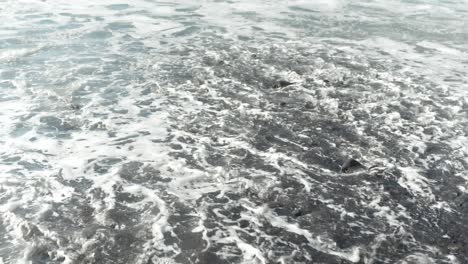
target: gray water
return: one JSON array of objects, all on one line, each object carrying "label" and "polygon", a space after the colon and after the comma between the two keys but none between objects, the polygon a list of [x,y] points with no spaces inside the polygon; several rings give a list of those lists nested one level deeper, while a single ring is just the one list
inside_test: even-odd
[{"label": "gray water", "polygon": [[[468,1],[324,1],[205,0],[201,1],[70,1],[2,0],[0,10],[0,263],[390,263],[468,263],[468,78]],[[363,165],[343,172],[342,164],[351,157]]]}]

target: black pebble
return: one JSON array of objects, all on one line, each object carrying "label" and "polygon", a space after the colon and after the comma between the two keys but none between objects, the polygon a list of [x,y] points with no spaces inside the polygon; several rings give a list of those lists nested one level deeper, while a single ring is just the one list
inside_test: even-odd
[{"label": "black pebble", "polygon": [[76,110],[80,110],[82,106],[77,104],[70,104],[71,109]]},{"label": "black pebble", "polygon": [[306,109],[313,109],[314,107],[314,105],[310,102],[306,102],[304,106]]},{"label": "black pebble", "polygon": [[365,168],[361,163],[356,160],[351,158],[351,159],[346,160],[344,164],[342,165],[341,172],[345,172],[343,173],[349,172],[355,169]]},{"label": "black pebble", "polygon": [[239,221],[239,226],[242,228],[246,228],[250,226],[248,225],[250,225],[248,221],[244,220],[240,220],[242,221]]},{"label": "black pebble", "polygon": [[274,88],[281,88],[286,87],[293,84],[295,83],[292,83],[285,80],[280,80],[276,85],[275,83]]},{"label": "black pebble", "polygon": [[295,218],[302,216],[303,214],[304,213],[300,210],[298,210],[294,213],[294,217],[297,217]]},{"label": "black pebble", "polygon": [[281,102],[280,105],[281,107],[285,107],[287,103],[285,102]]}]

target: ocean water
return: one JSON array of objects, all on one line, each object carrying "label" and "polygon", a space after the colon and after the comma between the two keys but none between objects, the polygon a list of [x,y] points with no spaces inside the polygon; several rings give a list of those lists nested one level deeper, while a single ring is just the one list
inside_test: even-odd
[{"label": "ocean water", "polygon": [[[285,263],[422,263],[468,263],[468,4],[467,0],[365,0],[300,0],[282,1],[260,0],[76,1],[54,0],[0,0],[0,263],[102,263],[149,264],[200,263],[213,264],[244,263],[254,264]],[[342,166],[351,157],[363,166],[342,172]]]}]

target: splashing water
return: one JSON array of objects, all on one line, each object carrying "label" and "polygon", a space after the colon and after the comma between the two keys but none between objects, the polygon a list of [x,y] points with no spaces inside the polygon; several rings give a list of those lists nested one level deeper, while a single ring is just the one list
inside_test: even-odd
[{"label": "splashing water", "polygon": [[[468,263],[468,156],[467,3],[462,1],[285,1],[143,1],[62,1],[0,1],[0,144],[0,263],[403,263]],[[363,168],[349,173],[341,172],[341,165],[351,157],[359,161]]]}]

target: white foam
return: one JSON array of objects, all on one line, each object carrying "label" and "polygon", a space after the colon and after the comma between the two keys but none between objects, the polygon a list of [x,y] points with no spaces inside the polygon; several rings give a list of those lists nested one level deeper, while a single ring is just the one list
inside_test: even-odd
[{"label": "white foam", "polygon": [[17,49],[0,51],[0,62],[6,62],[10,61],[33,54],[41,49],[39,48],[25,48],[21,49]]},{"label": "white foam", "polygon": [[344,6],[345,5],[344,1],[338,0],[330,0],[332,1],[324,0],[311,1],[301,0],[295,0],[291,1],[287,1],[290,6],[297,6],[308,9],[313,10],[325,12],[341,10]]},{"label": "white foam", "polygon": [[456,256],[449,254],[451,255],[447,255],[447,259],[449,260],[451,264],[460,264],[460,262],[457,258]]},{"label": "white foam", "polygon": [[398,179],[398,183],[405,188],[411,193],[416,196],[422,196],[434,200],[435,198],[429,186],[430,182],[428,179],[419,174],[419,170],[414,168],[408,167],[399,168],[402,172],[402,176]]},{"label": "white foam", "polygon": [[405,259],[401,261],[401,264],[413,264],[411,263],[420,264],[431,264],[436,263],[434,259],[424,254],[420,253],[414,253],[416,254],[412,254],[404,258]]},{"label": "white foam", "polygon": [[426,48],[436,50],[441,53],[450,55],[459,56],[468,56],[468,54],[464,54],[459,50],[445,46],[445,45],[428,41],[420,41],[422,42],[418,42],[417,45]]},{"label": "white foam", "polygon": [[384,218],[386,223],[390,225],[390,226],[399,227],[403,225],[402,221],[399,220],[400,217],[407,217],[404,212],[405,211],[401,210],[398,212],[388,206],[384,206],[380,205],[380,204],[382,197],[378,196],[369,203],[369,206],[377,210],[373,215],[382,218]]},{"label": "white foam", "polygon": [[[199,122],[190,118],[203,111],[215,111],[197,98],[190,81],[184,86],[160,86],[154,77],[164,71],[163,67],[145,68],[145,63],[154,65],[155,61],[172,65],[172,58],[160,57],[161,40],[171,43],[166,49],[177,49],[181,44],[171,35],[188,28],[188,16],[179,14],[178,7],[195,7],[193,26],[227,39],[241,35],[255,37],[256,42],[271,33],[302,41],[298,46],[286,46],[282,40],[272,46],[281,54],[294,54],[295,47],[309,49],[313,76],[332,75],[338,80],[351,73],[315,55],[328,49],[327,58],[347,60],[351,66],[368,68],[372,63],[359,57],[367,56],[382,64],[404,66],[394,72],[378,73],[382,78],[374,83],[385,90],[368,96],[388,96],[377,103],[359,105],[356,109],[368,112],[380,102],[385,114],[372,115],[386,124],[387,132],[408,124],[397,111],[388,113],[390,100],[398,100],[401,93],[411,94],[411,88],[391,82],[411,83],[406,74],[425,74],[439,81],[455,72],[465,69],[466,45],[428,39],[417,42],[398,40],[395,36],[375,37],[359,40],[318,37],[345,29],[357,16],[361,22],[379,22],[370,10],[411,15],[431,14],[456,16],[456,8],[467,9],[458,3],[402,3],[398,1],[376,1],[355,3],[339,0],[315,2],[300,0],[281,3],[269,1],[201,2],[176,0],[170,3],[158,3],[141,0],[133,1],[126,10],[113,10],[107,6],[121,2],[114,0],[99,3],[89,0],[71,3],[65,0],[50,1],[20,0],[2,3],[0,11],[3,23],[13,29],[0,29],[0,38],[19,39],[26,48],[7,48],[0,50],[0,61],[11,67],[25,59],[29,64],[17,68],[19,74],[11,82],[15,88],[3,93],[19,98],[1,102],[0,120],[1,156],[7,158],[19,156],[21,161],[44,166],[32,172],[16,161],[1,163],[0,168],[2,198],[6,197],[0,208],[7,227],[19,247],[32,248],[32,244],[26,245],[18,242],[22,236],[21,226],[40,223],[39,218],[51,209],[54,203],[65,203],[81,195],[89,197],[92,188],[102,190],[104,197],[90,199],[98,224],[108,224],[109,217],[105,214],[117,204],[115,187],[119,186],[127,193],[143,198],[138,202],[124,204],[135,209],[157,206],[158,214],[142,213],[142,225],[148,225],[153,239],[144,245],[145,254],[154,249],[169,252],[179,252],[178,246],[164,246],[164,234],[173,232],[168,220],[173,210],[165,195],[170,195],[188,204],[212,192],[219,191],[219,200],[229,191],[258,190],[259,197],[265,197],[267,189],[278,184],[278,176],[289,175],[302,184],[305,192],[312,192],[317,183],[303,171],[312,170],[326,176],[338,176],[338,174],[302,161],[294,155],[290,156],[273,147],[266,151],[258,151],[244,136],[218,138],[227,145],[221,152],[231,149],[245,149],[279,171],[278,175],[255,169],[248,169],[249,179],[240,177],[237,169],[212,166],[207,162],[209,152],[204,146],[212,141],[207,137],[177,130],[186,122]],[[311,245],[321,251],[355,262],[360,261],[359,248],[339,249],[325,234],[315,234],[277,216],[267,208],[257,208],[250,204],[250,211],[241,213],[242,218],[261,227],[264,216],[275,226],[306,237]],[[332,116],[340,113],[339,100],[330,96],[338,90],[316,80],[316,89],[300,87],[305,81],[302,76],[290,70],[280,71],[272,67],[265,70],[298,84],[278,90],[282,92],[299,91],[310,102]],[[138,161],[158,170],[172,182],[151,187],[119,177],[122,163]],[[401,168],[403,173],[398,183],[418,197],[433,199],[429,181],[416,168]],[[128,22],[135,27],[124,33],[111,29],[112,36],[100,46],[93,42],[88,43],[86,56],[74,50],[88,33],[103,29],[112,22]],[[238,112],[243,120],[274,120],[275,116],[264,107],[237,102],[228,102],[234,109],[218,111],[216,118]],[[234,232],[239,230],[227,228],[230,236],[226,241],[235,243],[243,253],[244,262],[266,263],[268,255],[263,249],[244,241]],[[71,131],[68,138],[60,138],[57,133],[43,134],[41,117],[50,116],[75,121],[78,129]],[[15,36],[19,32],[29,29],[43,18],[44,13],[58,26],[69,26],[70,17],[60,13],[71,13],[76,27],[65,31],[55,30],[37,35]],[[392,226],[402,225],[402,218],[410,218],[401,207],[380,206],[381,199],[375,197],[369,206],[377,210],[376,216],[384,219]],[[174,150],[165,142],[170,136],[195,138],[196,144],[180,144],[184,153],[192,156],[204,169],[193,168],[181,159],[173,157]],[[309,11],[319,11],[322,22],[338,26],[327,28],[309,38],[303,27],[286,25],[318,14]],[[411,135],[396,131],[395,135],[401,136],[406,147],[418,146],[418,154],[424,154],[429,137],[419,135],[421,131]],[[458,122],[439,124],[435,109],[427,107],[417,114],[417,125],[456,126]],[[212,85],[204,84],[198,88],[208,90],[204,98],[225,100],[214,86],[223,84],[210,68],[204,68]],[[64,62],[87,58],[100,60],[89,77],[74,74],[84,65],[69,65]],[[126,37],[142,43],[148,50],[125,62]],[[207,236],[208,231],[203,224],[205,208],[197,208],[198,224],[192,231],[201,233],[208,246],[217,242]],[[453,136],[449,144],[459,147],[458,157],[468,153],[465,136]],[[248,98],[256,103],[263,101],[265,94],[250,87],[242,87]],[[108,172],[96,172],[94,168],[109,157],[123,160],[111,166]],[[139,100],[151,100],[152,111],[147,118],[140,116]],[[67,186],[67,181],[86,180],[91,181],[91,189],[83,190]],[[63,107],[75,98],[88,100],[78,112]],[[32,129],[19,136],[12,136],[21,117]],[[82,245],[82,253],[100,241],[90,238],[70,242]],[[104,105],[112,100],[104,97],[107,88],[121,90],[114,95],[116,102],[112,105]],[[341,216],[356,216],[339,205],[327,204],[328,208],[341,212]],[[244,43],[231,46],[230,52],[247,56]],[[452,116],[463,116],[463,108],[459,105],[446,107]],[[52,227],[39,226],[47,237],[55,242]],[[47,55],[66,46],[71,54],[58,54],[59,58]],[[47,57],[43,65],[28,60],[37,54]],[[106,87],[93,87],[87,81],[109,81]],[[367,135],[363,125],[357,121],[353,123],[361,136]],[[100,121],[105,130],[89,131],[89,126]],[[111,62],[118,64],[113,72],[99,72],[104,66],[114,66]],[[459,99],[467,86],[457,81],[460,92],[453,99]],[[19,209],[29,209],[35,211],[30,216],[22,216]],[[219,62],[224,55],[212,50],[214,61]],[[282,141],[308,151],[292,140],[277,138]],[[121,145],[117,139],[132,136],[131,142]],[[63,248],[56,251],[68,260],[72,259]],[[39,17],[21,20],[28,11]],[[370,142],[376,146],[371,150],[378,152],[382,147],[379,142]],[[430,207],[435,208],[447,207],[446,203],[438,202]],[[153,93],[142,95],[143,87],[150,87]],[[322,44],[327,41],[339,43],[332,47]],[[344,55],[333,54],[339,45]],[[252,25],[263,30],[262,35],[252,29]],[[159,259],[161,263],[173,263],[171,259]],[[437,91],[449,93],[448,85]],[[353,113],[347,113],[350,121],[355,121]],[[445,136],[440,128],[435,137]],[[304,9],[295,14],[293,6]],[[202,33],[195,33],[196,39],[204,37]],[[27,12],[15,13],[27,6]],[[128,112],[115,113],[110,108]],[[428,98],[424,95],[416,94],[416,98]],[[466,193],[466,188],[460,185],[459,189]],[[193,59],[191,53],[183,59]],[[81,91],[89,94],[77,97]],[[36,116],[24,118],[32,112]],[[2,68],[1,75],[9,73]],[[176,19],[176,13],[184,19]],[[77,80],[67,83],[68,78]],[[140,132],[150,133],[144,137]],[[356,5],[363,9],[354,10]]]},{"label": "white foam", "polygon": [[324,252],[328,254],[334,255],[352,262],[358,262],[360,259],[359,253],[360,249],[357,247],[345,250],[341,250],[335,249],[335,246],[327,242],[321,240],[319,236],[315,236],[307,230],[301,228],[296,224],[288,222],[282,218],[273,214],[270,209],[266,206],[260,207],[251,207],[247,205],[244,205],[247,209],[261,216],[266,218],[273,226],[283,228],[289,232],[304,236],[309,242],[310,246],[320,251]]}]

